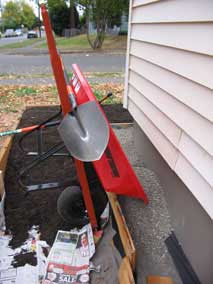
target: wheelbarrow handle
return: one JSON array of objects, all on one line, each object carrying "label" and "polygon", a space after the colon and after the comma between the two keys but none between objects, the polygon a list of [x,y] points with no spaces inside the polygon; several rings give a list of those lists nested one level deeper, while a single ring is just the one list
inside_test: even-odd
[{"label": "wheelbarrow handle", "polygon": [[111,93],[109,93],[105,96],[99,101],[98,100],[99,104],[103,104],[101,103],[103,102],[110,97],[114,95],[110,92]]},{"label": "wheelbarrow handle", "polygon": [[3,131],[5,132],[0,132],[0,137],[12,135],[16,134],[29,132],[33,130],[43,128],[41,129],[48,127],[59,125],[61,121],[59,119],[58,121],[54,121],[45,123],[42,125],[36,125],[30,126],[23,128],[13,130]]}]

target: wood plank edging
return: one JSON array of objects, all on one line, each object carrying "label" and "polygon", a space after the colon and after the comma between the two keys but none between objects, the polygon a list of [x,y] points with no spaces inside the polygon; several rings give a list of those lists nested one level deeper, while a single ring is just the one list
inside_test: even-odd
[{"label": "wood plank edging", "polygon": [[14,136],[10,136],[6,138],[1,148],[0,149],[0,169],[3,173],[3,177],[5,175],[6,165],[7,167],[7,162],[8,158],[12,143],[13,137]]},{"label": "wood plank edging", "polygon": [[112,193],[107,193],[109,199],[115,218],[116,222],[118,226],[119,233],[123,246],[126,256],[128,259],[132,269],[135,270],[135,249],[134,244],[132,239],[128,228],[120,206],[118,201],[117,198],[116,194]]}]

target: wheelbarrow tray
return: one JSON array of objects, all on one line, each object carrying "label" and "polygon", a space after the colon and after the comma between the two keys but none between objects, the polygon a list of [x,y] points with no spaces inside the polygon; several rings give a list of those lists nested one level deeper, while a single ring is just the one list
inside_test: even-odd
[{"label": "wheelbarrow tray", "polygon": [[110,133],[109,142],[107,148],[101,158],[97,161],[93,162],[94,167],[99,178],[105,191],[137,198],[142,199],[146,203],[148,203],[148,199],[134,171],[127,158],[104,113],[103,110],[99,104],[83,74],[77,64],[72,65],[73,72],[73,76],[70,82],[70,84],[75,95],[78,106],[86,102],[91,101],[95,101],[108,122]]}]

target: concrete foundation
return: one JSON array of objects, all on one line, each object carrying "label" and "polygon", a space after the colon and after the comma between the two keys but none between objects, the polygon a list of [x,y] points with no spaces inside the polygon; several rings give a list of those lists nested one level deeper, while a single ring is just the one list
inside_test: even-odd
[{"label": "concrete foundation", "polygon": [[192,265],[202,284],[213,284],[213,222],[205,211],[189,190],[171,169],[135,121],[134,126],[134,136],[136,149],[143,163],[157,174],[164,189],[169,212],[171,218],[171,222],[177,237],[182,246],[185,253]]}]

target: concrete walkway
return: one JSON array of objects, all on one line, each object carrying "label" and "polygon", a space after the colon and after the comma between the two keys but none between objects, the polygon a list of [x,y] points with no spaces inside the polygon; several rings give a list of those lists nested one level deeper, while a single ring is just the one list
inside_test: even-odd
[{"label": "concrete walkway", "polygon": [[168,211],[163,189],[155,173],[146,167],[141,160],[138,160],[138,156],[136,152],[134,144],[133,127],[125,129],[115,130],[116,135],[119,139],[144,188],[149,200],[149,204],[145,206],[143,201],[123,196],[119,198],[122,208],[136,248],[136,266],[137,284],[146,284],[146,277],[149,275],[168,276],[172,277],[174,284],[180,284],[182,283],[166,247],[164,242],[170,233],[172,229],[170,222],[170,218]]},{"label": "concrete walkway", "polygon": [[[0,85],[24,85],[55,85],[55,81],[53,77],[47,77],[43,76],[45,77],[35,77],[23,78],[5,79],[7,78],[1,79],[0,77]],[[88,82],[94,84],[104,83],[108,83],[117,84],[124,83],[124,77],[112,77],[108,76],[106,77],[91,77],[87,78]]]}]

